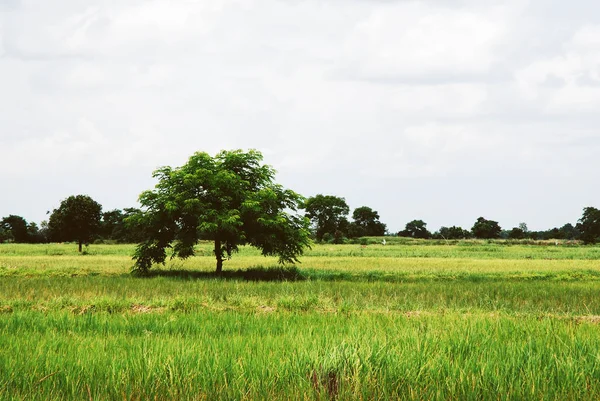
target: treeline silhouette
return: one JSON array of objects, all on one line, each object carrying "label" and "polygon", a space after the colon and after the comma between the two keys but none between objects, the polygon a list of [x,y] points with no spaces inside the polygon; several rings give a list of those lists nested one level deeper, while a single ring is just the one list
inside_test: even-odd
[{"label": "treeline silhouette", "polygon": [[[398,232],[388,232],[386,224],[380,221],[379,213],[366,205],[355,209],[349,219],[350,208],[343,197],[320,194],[306,199],[304,203],[305,216],[311,221],[312,235],[315,242],[340,244],[351,242],[358,242],[360,238],[368,236],[398,236],[422,239],[519,239],[548,240],[555,239],[581,241],[585,243],[595,243],[600,241],[600,210],[593,207],[584,207],[582,216],[576,224],[567,223],[562,226],[542,231],[531,231],[524,222],[509,229],[504,229],[495,221],[481,217],[477,218],[472,227],[467,229],[459,226],[443,227],[432,233],[427,228],[427,223],[422,220],[413,220],[407,223],[404,229]],[[0,243],[10,242],[17,243],[41,243],[79,240],[87,243],[94,242],[117,243],[137,243],[143,240],[137,227],[129,219],[141,211],[135,208],[116,209],[101,213],[87,219],[95,219],[87,229],[85,236],[67,235],[67,228],[81,222],[65,219],[64,200],[60,208],[54,210],[48,221],[42,221],[39,226],[34,222],[29,222],[19,215],[9,215],[0,219]],[[84,198],[97,204],[99,212],[101,206],[84,195],[79,195],[66,200]]]},{"label": "treeline silhouette", "polygon": [[379,214],[367,206],[363,206],[354,210],[352,217],[353,221],[348,220],[349,208],[344,198],[328,195],[318,195],[307,199],[305,206],[306,215],[311,221],[315,239],[320,242],[333,243],[353,242],[357,238],[365,236],[397,235],[397,236],[424,239],[520,239],[547,240],[551,239],[580,240],[586,243],[594,243],[600,240],[600,210],[593,207],[584,208],[582,218],[574,225],[568,222],[562,226],[543,231],[530,231],[525,223],[521,223],[516,227],[506,230],[501,228],[497,221],[479,217],[470,229],[456,226],[443,227],[432,233],[427,228],[427,223],[422,220],[413,220],[407,223],[404,229],[396,233],[388,232],[385,224],[379,221]]},{"label": "treeline silhouette", "polygon": [[[64,233],[58,228],[52,227],[47,220],[41,222],[39,226],[34,222],[27,222],[22,216],[10,215],[0,220],[0,243],[4,242],[23,243],[43,243],[69,241],[74,239],[66,239]],[[136,243],[142,241],[139,231],[132,225],[127,223],[127,218],[138,212],[140,209],[132,208],[127,208],[123,209],[115,209],[102,213],[97,232],[92,235],[89,241],[112,243]]]}]

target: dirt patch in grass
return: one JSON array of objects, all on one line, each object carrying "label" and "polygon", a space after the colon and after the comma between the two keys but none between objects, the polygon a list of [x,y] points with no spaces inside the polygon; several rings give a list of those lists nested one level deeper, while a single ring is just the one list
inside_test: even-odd
[{"label": "dirt patch in grass", "polygon": [[0,314],[7,313],[11,313],[13,312],[13,308],[9,305],[2,305],[4,306],[0,306]]},{"label": "dirt patch in grass", "polygon": [[155,307],[144,305],[136,304],[138,305],[133,305],[131,308],[131,312],[136,313],[134,314],[153,313],[160,313],[164,311],[166,309],[163,307]]},{"label": "dirt patch in grass", "polygon": [[429,311],[416,310],[414,311],[410,311],[404,312],[404,315],[409,318],[415,318],[423,316],[430,316],[435,314]]},{"label": "dirt patch in grass", "polygon": [[263,305],[257,307],[257,311],[263,313],[272,313],[276,311],[276,308],[271,306]]},{"label": "dirt patch in grass", "polygon": [[580,316],[576,318],[576,321],[579,323],[585,323],[600,324],[600,315],[591,315],[587,316]]}]

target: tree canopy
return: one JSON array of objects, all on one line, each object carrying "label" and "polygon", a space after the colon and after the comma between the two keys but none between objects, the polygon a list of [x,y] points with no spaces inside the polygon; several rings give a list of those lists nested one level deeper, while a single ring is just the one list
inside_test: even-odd
[{"label": "tree canopy", "polygon": [[379,220],[380,218],[378,212],[365,205],[354,210],[352,215],[353,221],[350,228],[350,237],[371,236],[384,236],[386,229],[386,225]]},{"label": "tree canopy", "polygon": [[311,221],[317,241],[322,241],[324,236],[328,234],[334,237],[341,237],[347,233],[349,223],[347,217],[350,209],[344,198],[335,196],[319,194],[309,198],[305,201],[304,206],[307,218]]},{"label": "tree canopy", "polygon": [[578,223],[577,228],[581,234],[581,239],[587,244],[592,244],[598,242],[600,239],[600,210],[596,208],[592,207],[587,207],[583,209],[583,214]]},{"label": "tree canopy", "polygon": [[261,250],[263,255],[278,255],[280,263],[294,263],[310,243],[308,227],[308,220],[296,213],[303,199],[300,195],[273,182],[275,171],[271,166],[261,164],[263,158],[260,152],[253,150],[246,152],[236,150],[219,152],[214,158],[203,152],[196,152],[183,166],[176,168],[164,167],[154,171],[154,177],[158,179],[155,189],[143,192],[139,199],[143,209],[128,220],[139,229],[144,240],[137,246],[134,256],[136,268],[146,272],[154,263],[165,263],[168,248],[172,257],[186,258],[194,254],[194,245],[200,240],[213,240],[217,274],[221,272],[224,258],[229,257],[242,245],[248,244]]},{"label": "tree canopy", "polygon": [[521,239],[525,238],[526,234],[526,233],[522,228],[518,227],[513,227],[508,233],[508,238],[511,239]]},{"label": "tree canopy", "polygon": [[46,241],[45,233],[39,229],[36,223],[32,222],[27,222],[23,217],[15,215],[10,215],[0,220],[0,243],[7,241],[9,242],[22,243],[40,243]]},{"label": "tree canopy", "polygon": [[422,220],[414,220],[407,223],[404,230],[398,233],[399,236],[409,237],[416,238],[424,239],[431,238],[431,233],[427,230],[426,226],[427,224]]},{"label": "tree canopy", "polygon": [[501,227],[499,226],[498,222],[492,220],[488,220],[483,217],[479,217],[473,226],[471,230],[475,238],[490,239],[499,238],[502,231]]},{"label": "tree canopy", "polygon": [[435,233],[434,237],[443,239],[447,240],[454,239],[463,239],[471,237],[471,232],[462,228],[463,227],[454,226],[448,227],[442,226],[437,233]]},{"label": "tree canopy", "polygon": [[120,243],[138,243],[143,241],[143,239],[139,234],[138,230],[131,224],[129,217],[130,217],[140,212],[140,210],[135,208],[126,208],[122,210],[116,209],[109,211],[103,213],[102,218],[99,236],[104,240],[114,241]]},{"label": "tree canopy", "polygon": [[77,241],[79,252],[82,252],[82,244],[91,241],[95,235],[99,232],[102,213],[102,206],[87,195],[71,196],[62,201],[58,209],[53,210],[48,223],[48,227],[52,240],[57,241]]},{"label": "tree canopy", "polygon": [[28,227],[27,221],[23,217],[15,215],[10,215],[3,218],[0,222],[0,228],[4,232],[4,236],[9,239],[17,243],[25,243],[29,242]]}]

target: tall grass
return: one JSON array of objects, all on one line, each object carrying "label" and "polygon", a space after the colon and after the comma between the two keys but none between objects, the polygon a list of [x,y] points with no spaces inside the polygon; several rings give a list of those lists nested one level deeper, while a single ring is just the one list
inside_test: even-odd
[{"label": "tall grass", "polygon": [[253,249],[245,248],[226,265],[226,274],[216,277],[209,244],[200,244],[197,256],[184,262],[174,261],[146,276],[130,274],[132,246],[91,245],[83,256],[71,245],[0,245],[0,400],[373,400],[396,399],[421,400],[541,399],[562,400],[600,400],[600,268],[597,248],[476,243],[464,245],[373,245],[315,246],[297,267],[276,267],[274,259],[260,257]]},{"label": "tall grass", "polygon": [[370,315],[209,312],[190,314],[142,314],[130,316],[103,314],[74,315],[66,313],[23,312],[0,319],[0,400],[95,399],[133,400],[148,399],[378,399],[595,399],[600,398],[600,340],[595,326],[585,323],[475,315],[450,314],[439,316]]},{"label": "tall grass", "polygon": [[[411,240],[406,244],[400,243],[396,244],[392,243],[387,245],[373,244],[365,246],[357,244],[339,245],[316,244],[305,252],[304,258],[320,256],[327,257],[348,257],[357,258],[361,257],[422,258],[459,258],[482,259],[542,259],[546,260],[559,259],[600,260],[600,246],[576,246],[561,242],[556,245],[543,245],[523,244],[509,245],[502,241],[460,241],[447,244],[435,241]],[[94,244],[84,248],[84,255],[78,255],[77,244],[0,244],[0,257],[11,256],[131,256],[136,245],[116,245]],[[196,256],[212,257],[213,243],[203,242],[196,247]],[[259,256],[261,252],[251,247],[241,247],[239,253],[234,255],[234,259],[240,256]]]}]

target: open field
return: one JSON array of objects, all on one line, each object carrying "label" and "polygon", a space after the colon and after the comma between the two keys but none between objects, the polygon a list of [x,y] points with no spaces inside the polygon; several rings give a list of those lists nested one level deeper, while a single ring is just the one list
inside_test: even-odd
[{"label": "open field", "polygon": [[473,241],[446,245],[432,242],[382,245],[320,245],[310,249],[296,268],[276,268],[275,259],[261,257],[257,251],[245,248],[224,266],[224,277],[215,277],[210,244],[201,244],[194,259],[171,262],[144,278],[130,274],[132,245],[91,245],[84,256],[77,254],[75,245],[0,245],[0,400],[139,400],[152,399],[213,400],[304,399],[308,400],[353,399],[569,399],[598,400],[600,394],[600,248],[568,245],[511,245]]}]

